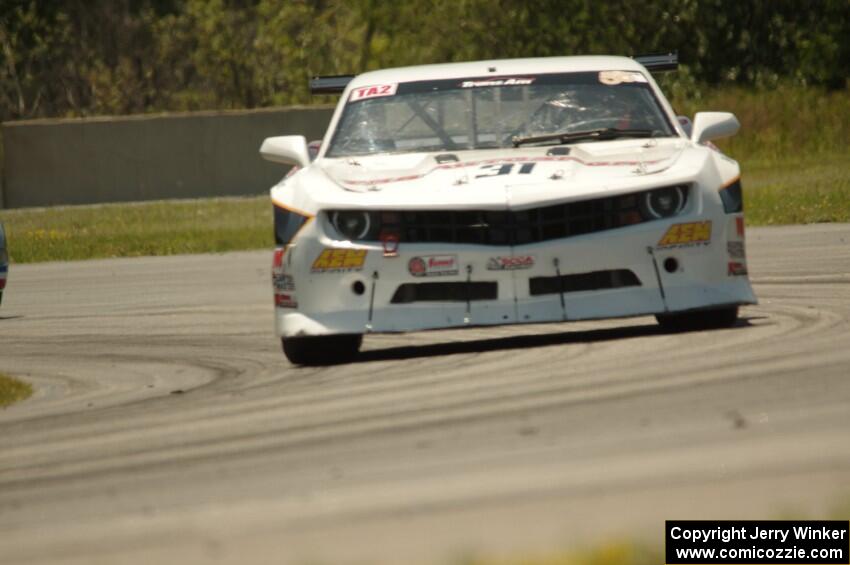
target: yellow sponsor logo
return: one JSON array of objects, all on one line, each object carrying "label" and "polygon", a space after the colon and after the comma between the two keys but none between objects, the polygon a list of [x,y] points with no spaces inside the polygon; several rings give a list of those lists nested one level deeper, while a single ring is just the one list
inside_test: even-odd
[{"label": "yellow sponsor logo", "polygon": [[675,224],[670,227],[658,243],[658,247],[701,244],[707,244],[711,241],[712,221],[704,221],[702,222],[696,222]]},{"label": "yellow sponsor logo", "polygon": [[363,267],[368,250],[340,249],[324,249],[311,266],[313,271],[338,271],[359,270]]}]

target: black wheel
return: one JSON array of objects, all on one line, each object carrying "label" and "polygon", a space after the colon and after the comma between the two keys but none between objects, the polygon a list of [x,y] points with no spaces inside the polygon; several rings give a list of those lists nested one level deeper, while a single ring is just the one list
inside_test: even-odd
[{"label": "black wheel", "polygon": [[347,362],[355,357],[362,343],[362,334],[341,334],[337,335],[300,337],[282,338],[282,348],[285,355],[292,364],[305,365],[329,365]]},{"label": "black wheel", "polygon": [[738,318],[738,306],[727,307],[674,314],[662,314],[656,315],[657,322],[666,330],[679,332],[684,331],[725,328],[734,325]]}]

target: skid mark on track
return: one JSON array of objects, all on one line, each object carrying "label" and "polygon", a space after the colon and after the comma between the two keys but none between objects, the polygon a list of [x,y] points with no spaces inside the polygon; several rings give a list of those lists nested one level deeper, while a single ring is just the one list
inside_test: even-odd
[{"label": "skid mark on track", "polygon": [[[194,258],[191,272],[181,273],[178,261],[140,260],[131,278],[150,276],[163,294],[99,313],[88,307],[100,297],[85,297],[85,285],[98,277],[98,267],[80,265],[74,293],[82,302],[48,310],[39,301],[50,293],[51,278],[31,281],[31,311],[13,325],[0,325],[0,370],[20,371],[56,384],[53,393],[0,414],[0,550],[13,551],[35,531],[71,532],[74,522],[108,529],[114,520],[145,520],[153,531],[178,532],[149,539],[166,547],[196,524],[218,523],[243,499],[264,510],[256,518],[322,516],[328,520],[302,522],[325,528],[350,515],[366,520],[379,513],[452,512],[453,504],[511,513],[516,503],[570,496],[569,504],[596,505],[605,492],[629,496],[642,486],[677,484],[697,499],[704,484],[726,481],[726,461],[741,474],[769,471],[776,479],[846,468],[850,453],[840,433],[850,425],[850,349],[835,345],[850,341],[850,296],[841,276],[831,271],[801,278],[795,258],[796,231],[780,244],[785,262],[763,266],[770,277],[758,277],[759,261],[752,261],[761,305],[742,309],[742,322],[730,329],[676,334],[662,332],[652,318],[366,336],[363,356],[356,363],[322,368],[294,368],[286,362],[271,331],[267,288],[255,290],[254,265],[267,265],[267,254],[244,254],[235,259],[246,263],[222,275],[218,258]],[[231,278],[218,288],[166,283],[206,272]],[[25,545],[32,556],[60,555],[50,543]],[[99,281],[118,297],[125,273],[116,268],[114,281]],[[227,307],[237,287],[253,300],[240,297],[242,307]],[[753,507],[743,499],[728,501],[729,508]],[[757,257],[762,241],[748,250]],[[736,427],[729,414],[747,423]]]}]

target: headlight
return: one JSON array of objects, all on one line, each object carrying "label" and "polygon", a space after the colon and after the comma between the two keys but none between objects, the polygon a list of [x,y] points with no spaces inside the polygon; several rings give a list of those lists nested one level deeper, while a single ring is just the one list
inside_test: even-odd
[{"label": "headlight", "polygon": [[641,195],[640,204],[640,211],[646,220],[668,218],[679,214],[684,208],[686,201],[686,190],[681,186],[674,186],[656,189],[649,191]]},{"label": "headlight", "polygon": [[348,240],[363,240],[369,232],[372,224],[369,213],[362,211],[335,211],[330,213],[330,217],[331,223],[338,233]]}]

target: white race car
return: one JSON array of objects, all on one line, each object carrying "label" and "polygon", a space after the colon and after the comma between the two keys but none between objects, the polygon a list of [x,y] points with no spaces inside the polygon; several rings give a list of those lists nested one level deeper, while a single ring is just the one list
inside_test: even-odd
[{"label": "white race car", "polygon": [[342,93],[322,144],[312,155],[303,136],[268,137],[259,149],[264,159],[297,166],[272,191],[276,242],[273,273],[276,330],[288,360],[298,364],[325,364],[349,359],[357,353],[365,333],[654,315],[665,328],[678,329],[720,327],[735,324],[739,305],[757,302],[747,276],[739,163],[720,153],[708,140],[736,134],[740,124],[731,113],[697,113],[687,133],[649,72],[676,67],[675,55],[642,59],[602,56],[536,58],[432,65],[376,71],[353,77],[318,77],[310,84],[315,93]]}]

